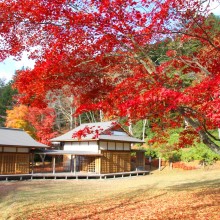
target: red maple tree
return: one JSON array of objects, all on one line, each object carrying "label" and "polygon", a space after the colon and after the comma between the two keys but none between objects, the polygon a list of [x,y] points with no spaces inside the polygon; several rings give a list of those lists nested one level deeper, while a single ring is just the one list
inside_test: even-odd
[{"label": "red maple tree", "polygon": [[155,130],[164,132],[167,127],[180,126],[184,121],[193,127],[205,144],[216,153],[220,154],[220,149],[214,141],[215,138],[207,130],[220,127],[220,106],[219,97],[220,73],[219,54],[220,50],[219,39],[219,29],[215,27],[208,6],[198,0],[187,1],[181,0],[165,0],[161,1],[145,0],[138,1],[132,0],[78,0],[34,1],[9,0],[0,2],[0,7],[2,12],[0,32],[4,43],[4,50],[1,55],[1,60],[10,54],[19,55],[22,50],[33,51],[30,56],[36,59],[36,64],[34,70],[27,70],[18,72],[15,85],[21,95],[20,102],[43,108],[47,106],[47,93],[61,88],[65,85],[69,86],[71,92],[77,94],[79,102],[82,106],[78,111],[100,109],[112,117],[128,117],[129,120],[150,119]]},{"label": "red maple tree", "polygon": [[36,107],[30,107],[29,110],[28,117],[27,115],[27,120],[31,123],[34,128],[36,132],[35,132],[37,139],[41,142],[45,144],[50,144],[50,139],[51,139],[57,135],[57,132],[54,131],[53,128],[55,118],[55,114],[54,110],[50,108],[40,109]]}]

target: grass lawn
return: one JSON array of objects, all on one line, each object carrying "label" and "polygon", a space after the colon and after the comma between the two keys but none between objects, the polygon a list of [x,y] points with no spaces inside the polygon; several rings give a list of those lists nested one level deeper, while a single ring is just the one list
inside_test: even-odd
[{"label": "grass lawn", "polygon": [[220,169],[215,170],[206,170],[182,171],[176,170],[154,171],[151,175],[127,178],[122,178],[102,180],[44,180],[22,181],[0,182],[0,220],[13,219],[53,220],[76,219],[128,219],[126,220],[135,219],[179,219],[220,220]]}]

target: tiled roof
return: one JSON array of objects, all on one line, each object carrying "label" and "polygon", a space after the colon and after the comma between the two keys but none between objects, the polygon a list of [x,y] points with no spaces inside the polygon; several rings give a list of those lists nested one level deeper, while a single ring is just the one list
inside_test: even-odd
[{"label": "tiled roof", "polygon": [[51,139],[51,142],[56,142],[75,141],[79,141],[77,137],[75,138],[73,138],[73,134],[78,132],[79,131],[84,129],[87,127],[89,127],[92,131],[99,130],[100,135],[94,139],[94,133],[86,134],[84,134],[86,135],[81,137],[80,141],[97,140],[105,140],[120,141],[134,143],[143,143],[143,141],[139,139],[135,138],[130,135],[126,134],[127,135],[116,135],[112,134],[108,135],[105,134],[105,131],[111,130],[111,128],[113,128],[117,125],[121,127],[118,123],[110,121],[106,122],[104,122],[92,123],[82,124],[74,129],[58,137]]},{"label": "tiled roof", "polygon": [[[88,127],[93,129],[91,130],[95,130],[97,129],[105,131],[112,127],[113,126],[113,122],[101,122],[97,123],[91,123],[81,124],[81,125],[66,133],[58,137],[51,139],[52,142],[61,141],[68,141],[73,140],[77,141],[78,139],[76,138],[72,138],[73,134],[81,130],[85,129],[85,127]],[[89,140],[93,139],[94,135],[94,134],[90,133],[92,134],[86,134],[86,136],[81,138],[83,139],[81,140]]]},{"label": "tiled roof", "polygon": [[78,151],[62,150],[41,150],[39,151],[35,151],[36,154],[40,154],[55,155],[64,155],[69,154],[81,156],[99,156],[103,155],[96,152],[82,151]]},{"label": "tiled roof", "polygon": [[0,128],[0,146],[14,146],[27,147],[40,148],[44,148],[49,146],[40,143],[36,141],[28,134],[24,131],[19,129],[7,128]]}]

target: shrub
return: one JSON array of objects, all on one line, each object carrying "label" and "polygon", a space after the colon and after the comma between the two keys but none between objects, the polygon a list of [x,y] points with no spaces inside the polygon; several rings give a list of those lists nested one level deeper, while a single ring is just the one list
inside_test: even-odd
[{"label": "shrub", "polygon": [[151,148],[147,148],[145,152],[145,157],[157,158],[158,157],[157,152],[157,150]]},{"label": "shrub", "polygon": [[189,148],[186,152],[186,150],[181,150],[181,158],[180,156],[181,161],[189,162],[195,160],[200,160],[201,162],[205,162],[205,164],[211,164],[220,159],[220,156],[211,151],[210,149],[203,144],[202,143],[198,143],[193,147]]}]

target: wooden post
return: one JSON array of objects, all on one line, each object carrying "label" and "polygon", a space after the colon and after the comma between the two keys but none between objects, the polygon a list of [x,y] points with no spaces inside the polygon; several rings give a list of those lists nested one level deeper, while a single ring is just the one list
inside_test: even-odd
[{"label": "wooden post", "polygon": [[74,157],[74,173],[76,176],[76,156],[74,155],[73,159]]},{"label": "wooden post", "polygon": [[15,168],[15,175],[17,172],[17,152],[15,155],[15,165],[14,170]]},{"label": "wooden post", "polygon": [[0,158],[1,156],[0,161],[0,174],[3,174],[3,154],[4,153],[0,154]]},{"label": "wooden post", "polygon": [[31,171],[32,175],[34,172],[33,163],[34,165],[34,154],[32,152],[31,157],[32,162]]},{"label": "wooden post", "polygon": [[142,158],[143,162],[142,160],[143,167],[143,170],[145,170],[145,152],[142,152]]},{"label": "wooden post", "polygon": [[55,156],[53,156],[52,159],[52,166],[53,174],[55,174]]},{"label": "wooden post", "polygon": [[159,171],[161,171],[161,158],[159,156]]},{"label": "wooden post", "polygon": [[45,160],[46,154],[39,154],[43,164],[43,171],[45,168]]},{"label": "wooden post", "polygon": [[73,159],[74,155],[71,154],[70,167],[70,171],[72,174],[73,170]]}]

